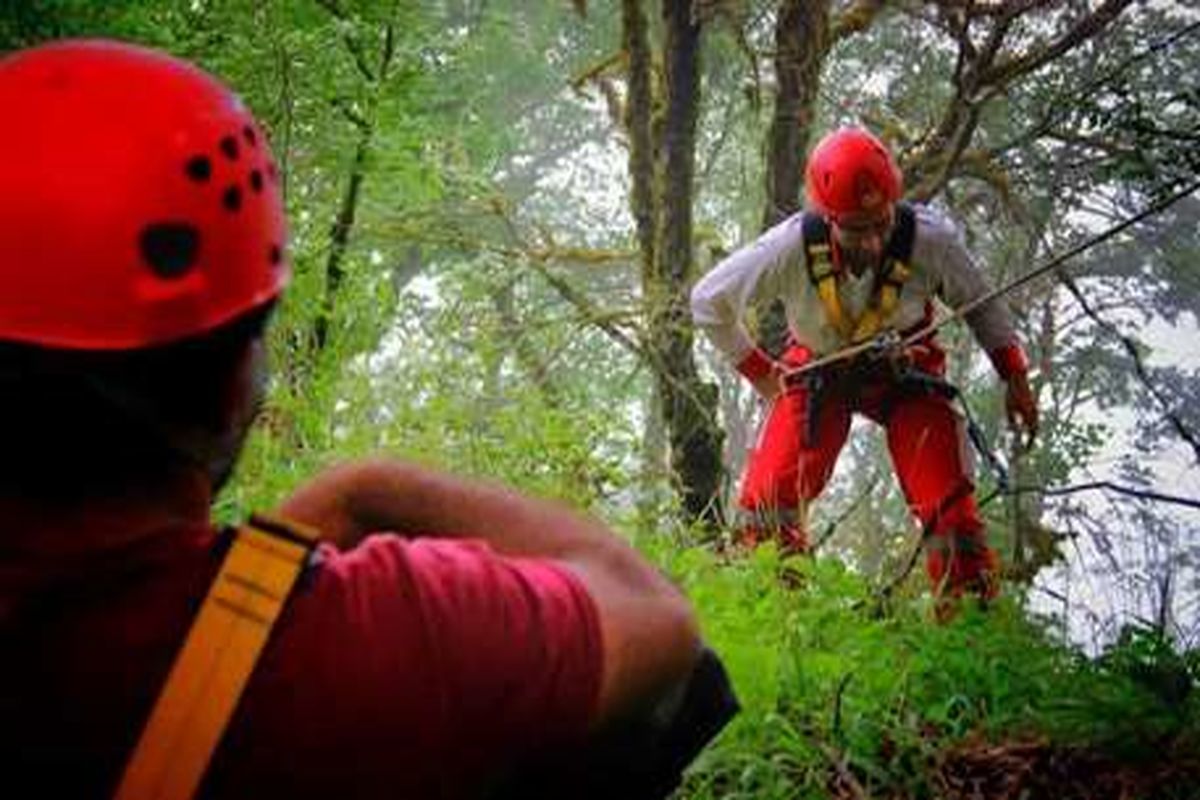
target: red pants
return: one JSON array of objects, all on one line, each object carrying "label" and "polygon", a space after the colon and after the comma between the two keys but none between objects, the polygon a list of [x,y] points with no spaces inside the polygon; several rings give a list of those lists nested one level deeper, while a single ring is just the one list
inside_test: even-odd
[{"label": "red pants", "polygon": [[[982,522],[974,499],[968,440],[961,419],[945,395],[898,381],[893,371],[883,365],[869,370],[826,374],[819,379],[798,381],[773,403],[748,463],[739,502],[745,521],[742,540],[753,545],[765,535],[777,536],[785,550],[796,551],[806,548],[805,527],[807,507],[825,488],[848,434],[853,412],[861,412],[884,427],[893,464],[908,504],[930,536],[927,542],[927,571],[936,588],[957,595],[968,589],[988,597],[995,593],[996,554],[985,543]],[[944,373],[944,353],[932,342],[919,350],[914,368],[938,377]],[[810,358],[808,349],[793,346],[784,354],[784,362],[796,367]]]}]

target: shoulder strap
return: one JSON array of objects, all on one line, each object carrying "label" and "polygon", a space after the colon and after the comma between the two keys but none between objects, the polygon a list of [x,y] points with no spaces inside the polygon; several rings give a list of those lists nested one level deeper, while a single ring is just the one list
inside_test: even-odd
[{"label": "shoulder strap", "polygon": [[316,529],[278,518],[255,514],[238,531],[173,666],[126,768],[116,795],[117,800],[183,800],[194,795],[227,726],[272,629],[320,537]]},{"label": "shoulder strap", "polygon": [[905,283],[912,274],[910,259],[914,245],[916,229],[916,218],[914,209],[908,203],[897,203],[894,228],[885,249],[885,264],[876,288],[876,295],[874,301],[857,322],[850,338],[856,342],[866,340],[877,334],[899,304],[899,299]]},{"label": "shoulder strap", "polygon": [[803,212],[801,221],[807,266],[810,277],[815,284],[834,271],[832,259],[831,238],[829,225],[821,215],[809,212]]},{"label": "shoulder strap", "polygon": [[888,258],[902,262],[906,265],[910,263],[915,240],[916,226],[916,216],[914,208],[908,202],[898,202],[895,208],[896,217],[895,226],[889,239],[886,251]]},{"label": "shoulder strap", "polygon": [[810,279],[819,296],[830,324],[844,337],[849,336],[853,329],[853,322],[844,313],[838,291],[836,270],[833,261],[829,225],[820,214],[805,212],[802,218],[802,230],[807,268]]}]

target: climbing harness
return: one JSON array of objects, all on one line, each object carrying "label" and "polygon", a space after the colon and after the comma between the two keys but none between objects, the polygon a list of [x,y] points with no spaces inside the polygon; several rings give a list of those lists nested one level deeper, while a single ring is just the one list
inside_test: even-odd
[{"label": "climbing harness", "polygon": [[916,222],[914,209],[906,203],[897,203],[895,223],[884,254],[884,268],[879,272],[871,301],[857,319],[851,318],[843,308],[838,289],[838,269],[834,262],[830,226],[820,214],[806,213],[803,218],[802,231],[809,277],[821,301],[829,322],[846,341],[853,343],[864,342],[876,336],[895,310],[905,283],[912,274],[910,262],[915,236]]},{"label": "climbing harness", "polygon": [[[168,676],[115,795],[118,800],[185,800],[194,796],[274,626],[305,571],[313,565],[320,532],[289,520],[257,514],[235,532],[232,544]],[[579,764],[561,762],[562,775],[550,768],[515,774],[490,797],[526,800],[568,796],[584,799],[618,797],[634,800],[664,800],[682,783],[684,770],[741,709],[721,659],[705,646],[690,676],[645,719],[635,720],[590,747]],[[573,781],[564,789],[561,779]]]},{"label": "climbing harness", "polygon": [[[1105,230],[1056,255],[1033,269],[932,321],[916,331],[896,338],[888,331],[864,341],[855,342],[840,350],[786,371],[783,380],[795,382],[820,373],[829,367],[888,347],[907,348],[934,334],[943,326],[953,320],[962,318],[980,306],[1058,268],[1067,261],[1112,238],[1136,224],[1165,210],[1200,189],[1199,179]],[[968,433],[972,442],[996,477],[997,488],[978,503],[981,509],[997,497],[1032,493],[1047,496],[1067,495],[1082,491],[1109,490],[1139,499],[1175,504],[1191,508],[1200,508],[1200,500],[1122,486],[1109,481],[1097,481],[1057,488],[1011,485],[1004,465],[990,448],[957,387],[942,381],[959,399],[968,423]],[[930,529],[927,525],[917,547],[912,550],[904,570],[877,593],[880,598],[888,597],[912,571],[920,554],[924,551]]]},{"label": "climbing harness", "polygon": [[292,521],[256,514],[234,533],[234,539],[173,666],[126,768],[115,796],[117,800],[185,800],[195,794],[273,628],[303,570],[310,564],[320,532]]}]

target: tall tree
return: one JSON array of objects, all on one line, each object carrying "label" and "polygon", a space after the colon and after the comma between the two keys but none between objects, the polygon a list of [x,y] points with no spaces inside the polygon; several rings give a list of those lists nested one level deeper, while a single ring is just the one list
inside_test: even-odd
[{"label": "tall tree", "polygon": [[[630,137],[631,204],[637,229],[642,265],[642,289],[646,310],[643,351],[652,369],[670,445],[672,467],[687,518],[711,524],[721,522],[721,433],[716,420],[716,387],[701,381],[695,363],[688,300],[693,268],[693,188],[699,92],[700,23],[690,0],[664,0],[662,60],[664,77],[656,93],[652,79],[653,59],[647,20],[639,0],[625,0],[623,6],[624,42],[629,61],[629,96],[625,118]],[[655,117],[656,108],[663,109],[660,118]]]},{"label": "tall tree", "polygon": [[[314,322],[312,346],[316,358],[327,347],[331,324],[346,272],[345,261],[358,215],[363,184],[367,177],[369,156],[375,143],[379,103],[395,68],[396,44],[396,20],[385,17],[377,24],[372,21],[362,24],[336,0],[320,0],[320,4],[336,21],[343,31],[342,40],[346,51],[352,60],[362,85],[359,95],[364,98],[360,103],[336,96],[332,101],[355,131],[352,157],[342,196],[329,232],[329,245],[324,269],[325,279],[320,311]],[[366,28],[365,35],[358,32],[357,28]]]}]

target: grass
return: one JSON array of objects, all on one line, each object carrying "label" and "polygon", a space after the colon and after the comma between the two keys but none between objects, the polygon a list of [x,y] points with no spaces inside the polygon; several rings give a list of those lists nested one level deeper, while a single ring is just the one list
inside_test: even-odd
[{"label": "grass", "polygon": [[986,749],[1013,764],[1012,752],[994,744],[1030,743],[1059,752],[1086,752],[1107,763],[1137,770],[1165,759],[1190,759],[1200,754],[1200,702],[1194,689],[1200,677],[1200,657],[1177,653],[1153,631],[1132,629],[1102,657],[1091,661],[1050,633],[1050,626],[1029,616],[1012,596],[986,611],[967,606],[951,624],[934,625],[928,599],[921,594],[898,598],[882,608],[865,582],[834,559],[800,562],[792,579],[782,581],[780,560],[770,547],[730,561],[699,548],[664,549],[654,555],[686,589],[701,613],[706,638],[723,657],[743,705],[743,712],[696,764],[680,796],[695,800],[711,798],[944,797],[957,752]]}]

